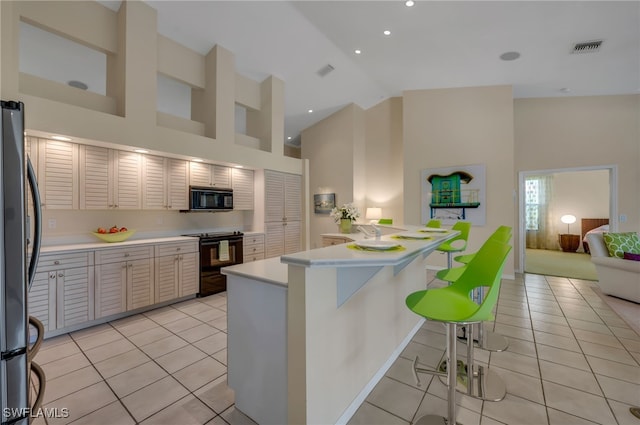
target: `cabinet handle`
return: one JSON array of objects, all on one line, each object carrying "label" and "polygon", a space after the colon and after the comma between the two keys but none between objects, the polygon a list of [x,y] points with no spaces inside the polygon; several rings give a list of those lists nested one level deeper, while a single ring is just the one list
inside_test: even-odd
[{"label": "cabinet handle", "polygon": [[59,277],[64,277],[64,274],[63,273],[59,273],[58,276]]},{"label": "cabinet handle", "polygon": [[130,253],[126,253],[125,252],[124,257],[129,257],[130,255]]},{"label": "cabinet handle", "polygon": [[179,257],[180,262],[181,261],[183,261],[183,257],[181,254]]},{"label": "cabinet handle", "polygon": [[131,267],[134,265],[130,264],[128,266],[129,268],[133,268]]},{"label": "cabinet handle", "polygon": [[50,279],[54,279],[56,276],[55,272],[51,272],[53,273],[50,273],[49,277]]},{"label": "cabinet handle", "polygon": [[56,260],[54,261],[54,265],[59,265],[60,263],[60,261]]},{"label": "cabinet handle", "polygon": [[180,251],[182,249],[179,247],[178,246],[177,251]]}]

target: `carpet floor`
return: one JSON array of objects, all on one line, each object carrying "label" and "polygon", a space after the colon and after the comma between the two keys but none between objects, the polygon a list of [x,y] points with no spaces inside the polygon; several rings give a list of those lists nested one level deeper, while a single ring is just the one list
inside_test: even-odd
[{"label": "carpet floor", "polygon": [[531,249],[526,249],[525,266],[525,272],[535,274],[573,278],[596,281],[598,279],[595,267],[591,262],[589,254],[581,253],[571,253],[551,250]]}]

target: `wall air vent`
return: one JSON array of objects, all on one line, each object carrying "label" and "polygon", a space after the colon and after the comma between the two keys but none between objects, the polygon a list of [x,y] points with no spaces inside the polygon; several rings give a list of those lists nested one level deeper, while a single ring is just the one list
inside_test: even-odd
[{"label": "wall air vent", "polygon": [[573,46],[572,53],[593,53],[599,51],[602,44],[604,40],[596,40],[592,41],[577,43]]},{"label": "wall air vent", "polygon": [[317,73],[320,77],[324,77],[334,70],[335,69],[332,65],[328,64],[326,65],[317,71]]}]

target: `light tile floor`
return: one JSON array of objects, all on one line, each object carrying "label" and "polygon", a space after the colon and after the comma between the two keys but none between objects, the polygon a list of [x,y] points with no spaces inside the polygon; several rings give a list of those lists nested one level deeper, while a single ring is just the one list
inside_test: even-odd
[{"label": "light tile floor", "polygon": [[[235,409],[233,391],[226,385],[226,297],[224,293],[200,299],[194,299],[134,316],[46,340],[35,360],[44,367],[47,378],[45,408],[68,408],[69,418],[40,418],[35,423],[114,424],[253,424],[251,420]],[[498,373],[507,385],[507,397],[499,402],[484,402],[464,396],[458,396],[458,422],[467,425],[526,424],[640,424],[628,411],[630,405],[640,405],[640,336],[619,317],[593,289],[594,282],[530,274],[502,282],[495,323],[486,323],[510,339],[508,351],[494,353],[476,350],[476,360]],[[423,366],[435,367],[444,356],[445,335],[442,324],[426,322],[352,418],[350,424],[409,424],[425,413],[446,414],[446,387],[436,378],[421,374],[422,386],[416,386],[411,371],[411,363],[417,354]],[[437,281],[431,281],[432,286],[442,285]],[[462,344],[458,353],[466,353]]]}]

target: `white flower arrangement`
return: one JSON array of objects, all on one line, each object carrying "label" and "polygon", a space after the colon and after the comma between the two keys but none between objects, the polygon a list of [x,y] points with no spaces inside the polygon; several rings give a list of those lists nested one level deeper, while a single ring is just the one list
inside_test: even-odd
[{"label": "white flower arrangement", "polygon": [[358,208],[351,203],[348,203],[339,208],[335,206],[331,211],[330,215],[336,223],[340,223],[340,219],[349,219],[354,222],[360,215]]}]

